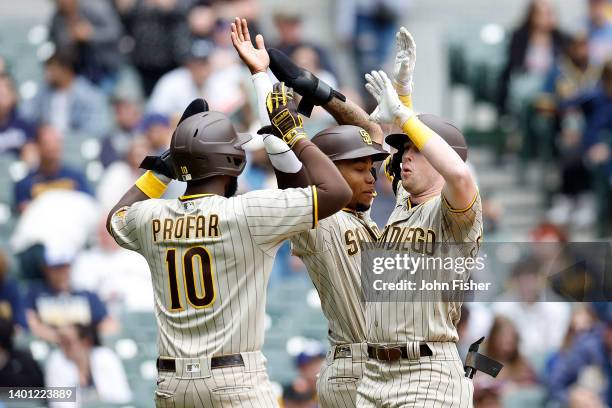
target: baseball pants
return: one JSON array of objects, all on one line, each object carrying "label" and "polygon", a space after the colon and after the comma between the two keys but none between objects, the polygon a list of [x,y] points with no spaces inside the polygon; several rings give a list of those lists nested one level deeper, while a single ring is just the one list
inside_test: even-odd
[{"label": "baseball pants", "polygon": [[211,368],[211,358],[175,359],[176,366],[175,371],[158,371],[157,387],[155,393],[156,408],[191,408],[195,407],[220,408],[279,408],[278,400],[274,393],[266,371],[266,359],[260,351],[240,353],[245,364],[238,366]]},{"label": "baseball pants", "polygon": [[367,343],[355,343],[343,345],[332,346],[328,352],[317,381],[317,390],[319,401],[320,408],[350,408],[356,406],[357,389],[363,373],[363,366],[367,358]]},{"label": "baseball pants", "polygon": [[[472,381],[464,376],[463,364],[459,356],[455,342],[426,342],[432,352],[433,356],[410,356],[393,362],[381,361],[370,358],[365,364],[363,377],[358,389],[357,408],[473,408],[473,386]],[[407,349],[411,349],[410,342]],[[412,347],[413,351],[419,348]]]}]

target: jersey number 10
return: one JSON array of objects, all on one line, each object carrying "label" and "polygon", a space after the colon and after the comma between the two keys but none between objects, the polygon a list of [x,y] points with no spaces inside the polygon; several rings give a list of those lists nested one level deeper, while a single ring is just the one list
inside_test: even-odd
[{"label": "jersey number 10", "polygon": [[[189,304],[196,308],[205,308],[210,306],[214,303],[216,295],[214,287],[214,280],[212,268],[212,261],[209,252],[203,246],[196,246],[188,249],[184,254],[182,260],[182,272],[186,298]],[[166,261],[168,269],[168,273],[170,294],[170,311],[176,311],[184,310],[181,300],[176,265],[176,249],[168,249],[166,255]],[[194,261],[198,261],[200,274],[199,278],[201,295],[198,294],[197,286],[198,280],[195,276],[194,271]]]}]

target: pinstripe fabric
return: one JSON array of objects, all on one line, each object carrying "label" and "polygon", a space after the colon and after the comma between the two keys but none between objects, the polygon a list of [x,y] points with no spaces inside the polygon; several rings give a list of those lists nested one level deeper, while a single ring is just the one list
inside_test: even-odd
[{"label": "pinstripe fabric", "polygon": [[366,343],[357,343],[349,345],[352,351],[352,356],[344,358],[334,358],[336,347],[332,347],[328,352],[317,381],[317,390],[319,402],[321,408],[347,408],[356,407],[357,389],[362,377],[365,362],[367,359],[367,347]]},{"label": "pinstripe fabric", "polygon": [[[434,357],[424,357],[419,360],[402,359],[394,363],[380,362],[372,359],[367,362],[358,392],[357,407],[424,407],[472,408],[473,384],[464,377],[463,368],[455,345],[458,339],[456,325],[460,318],[461,302],[423,301],[423,293],[407,291],[403,294],[390,292],[388,302],[368,302],[366,306],[367,339],[369,343],[389,345],[417,344],[424,341],[428,343],[434,352]],[[480,197],[478,193],[471,206],[460,211],[452,209],[441,195],[415,206],[411,206],[408,201],[408,194],[399,184],[396,205],[381,236],[380,241],[390,246],[422,239],[427,242],[433,240],[436,244],[451,243],[467,243],[459,248],[459,256],[468,257],[477,252],[482,235],[482,210]],[[417,232],[423,235],[419,238],[414,239]]]},{"label": "pinstripe fabric", "polygon": [[317,228],[294,236],[291,240],[293,254],[300,257],[305,264],[321,301],[322,310],[329,323],[329,340],[331,345],[357,343],[365,341],[365,307],[361,290],[361,248],[358,240],[373,242],[377,237],[379,232],[375,223],[370,219],[368,214],[345,211],[341,211],[320,221]]},{"label": "pinstripe fabric", "polygon": [[[225,408],[238,408],[242,407],[253,408],[275,408],[279,406],[266,373],[266,360],[260,352],[242,353],[245,363],[245,367],[229,367],[210,370],[210,359],[187,359],[177,360],[177,373],[161,371],[158,377],[158,385],[155,394],[156,407],[163,407],[192,408],[196,407]],[[195,374],[185,372],[186,363],[199,363],[203,369],[200,373]]]},{"label": "pinstripe fabric", "polygon": [[363,377],[358,390],[357,407],[362,408],[473,408],[473,382],[465,377],[461,360],[460,360],[455,343],[433,343],[428,343],[433,352],[433,356],[416,359],[402,359],[396,362],[381,362],[370,358],[365,364]]},{"label": "pinstripe fabric", "polygon": [[[373,242],[377,239],[379,231],[376,225],[370,218],[368,213],[359,213],[351,211],[341,211],[321,221],[316,229],[298,234],[291,239],[293,254],[299,256],[305,264],[321,301],[322,310],[328,321],[328,339],[332,346],[325,364],[323,364],[317,383],[318,396],[322,408],[342,408],[355,406],[357,385],[361,377],[364,352],[361,347],[365,340],[365,315],[363,297],[361,293],[361,241]],[[333,346],[350,344],[355,342],[353,357],[333,360]]]},{"label": "pinstripe fabric", "polygon": [[[407,341],[428,341],[441,342],[458,340],[456,325],[460,317],[461,302],[444,302],[422,301],[418,300],[419,293],[405,292],[406,301],[396,299],[403,294],[389,292],[389,296],[394,296],[394,301],[380,302],[369,302],[366,307],[367,337],[369,343],[399,343]],[[398,202],[381,237],[381,242],[390,242],[395,229],[400,232],[394,236],[399,236],[411,228],[419,228],[424,231],[430,231],[434,234],[436,245],[447,243],[468,243],[458,249],[464,252],[477,248],[482,235],[482,212],[480,196],[478,194],[471,207],[462,212],[453,212],[440,195],[411,208],[407,205],[407,193],[398,185]],[[407,241],[412,236],[408,233],[403,235]],[[461,256],[470,256],[466,252]]]},{"label": "pinstripe fabric", "polygon": [[[123,247],[140,253],[148,261],[153,283],[156,317],[158,328],[158,348],[160,356],[179,358],[200,358],[260,350],[263,344],[266,294],[266,290],[275,254],[282,241],[293,235],[312,228],[314,221],[313,188],[255,191],[232,198],[208,195],[183,201],[158,199],[147,200],[116,211],[111,220],[111,231],[116,241]],[[175,394],[190,394],[184,380],[177,382],[170,378],[167,383],[175,388]],[[268,392],[258,386],[246,397],[249,402],[257,395],[269,402]],[[230,406],[240,406],[241,397],[228,392],[223,401]],[[214,377],[221,385],[225,376],[231,384],[238,374],[226,375],[222,372],[222,378]],[[249,375],[260,382],[267,378],[264,373]],[[258,405],[253,402],[252,406],[276,406],[265,401]],[[212,300],[205,304],[193,303],[203,299]],[[186,224],[202,228],[188,230]],[[177,227],[166,231],[165,225]],[[214,299],[207,297],[213,289]],[[173,279],[171,263],[176,271]],[[200,398],[200,387],[196,385]]]}]

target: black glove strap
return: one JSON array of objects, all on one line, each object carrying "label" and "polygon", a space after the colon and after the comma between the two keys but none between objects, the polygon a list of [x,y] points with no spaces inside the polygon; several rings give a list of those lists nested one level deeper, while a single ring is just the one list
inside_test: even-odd
[{"label": "black glove strap", "polygon": [[480,344],[484,341],[484,336],[477,341],[471,344],[464,364],[465,376],[471,379],[478,370],[495,378],[499,373],[503,367],[503,364],[478,352]]}]

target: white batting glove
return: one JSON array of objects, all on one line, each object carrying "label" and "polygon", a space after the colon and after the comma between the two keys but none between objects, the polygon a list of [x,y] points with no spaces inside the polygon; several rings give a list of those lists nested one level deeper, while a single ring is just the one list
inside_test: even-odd
[{"label": "white batting glove", "polygon": [[365,86],[369,93],[379,102],[377,107],[370,116],[370,120],[379,123],[395,123],[400,127],[409,119],[414,116],[414,112],[402,104],[396,91],[393,84],[384,71],[373,71],[365,76],[367,82]]},{"label": "white batting glove", "polygon": [[396,34],[396,48],[397,50],[395,60],[393,80],[393,84],[399,95],[411,95],[413,91],[413,78],[416,60],[416,44],[413,37],[405,27],[401,27],[399,31]]}]

